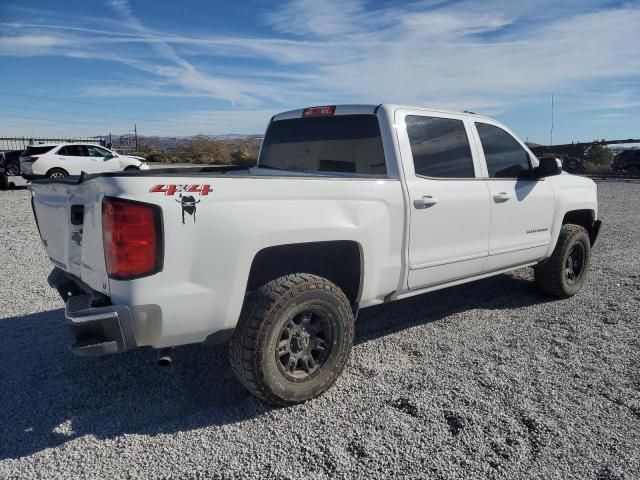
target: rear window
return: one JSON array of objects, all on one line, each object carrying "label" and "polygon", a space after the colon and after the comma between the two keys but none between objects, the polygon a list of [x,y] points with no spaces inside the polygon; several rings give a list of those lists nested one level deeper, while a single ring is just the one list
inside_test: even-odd
[{"label": "rear window", "polygon": [[28,146],[24,152],[23,152],[22,156],[25,156],[40,155],[48,152],[54,148],[54,146]]},{"label": "rear window", "polygon": [[387,173],[379,124],[376,115],[340,115],[334,116],[301,118],[274,121],[268,127],[262,147],[258,166],[298,171],[348,173],[368,175],[383,175]]}]

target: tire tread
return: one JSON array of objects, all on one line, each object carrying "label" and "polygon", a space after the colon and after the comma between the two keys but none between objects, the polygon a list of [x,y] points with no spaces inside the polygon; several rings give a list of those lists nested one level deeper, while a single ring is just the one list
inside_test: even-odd
[{"label": "tire tread", "polygon": [[[287,275],[268,282],[250,294],[245,300],[238,324],[229,343],[229,354],[231,366],[234,373],[243,386],[252,394],[264,401],[279,406],[283,406],[291,404],[272,393],[266,384],[266,380],[261,373],[260,362],[261,354],[266,338],[263,334],[276,319],[274,313],[283,308],[287,301],[295,297],[296,293],[300,293],[314,289],[323,289],[330,292],[351,312],[349,300],[341,289],[325,278],[305,273],[296,273]],[[348,345],[352,344],[354,332],[352,321],[351,326],[348,330]]]},{"label": "tire tread", "polygon": [[[557,242],[551,257],[542,262],[534,267],[534,271],[535,283],[542,292],[549,296],[564,299],[573,296],[567,293],[563,285],[564,265],[562,261],[565,251],[571,243],[575,241],[576,237],[583,234],[588,236],[587,230],[583,226],[572,224],[563,225]],[[587,253],[587,263],[584,268],[588,268],[589,253]]]}]

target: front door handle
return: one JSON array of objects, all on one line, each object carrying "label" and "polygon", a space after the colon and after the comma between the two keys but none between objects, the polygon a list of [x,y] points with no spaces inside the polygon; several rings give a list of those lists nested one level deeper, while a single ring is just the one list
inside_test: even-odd
[{"label": "front door handle", "polygon": [[496,203],[503,203],[511,199],[511,197],[508,193],[504,192],[501,192],[494,195],[493,194],[493,198]]},{"label": "front door handle", "polygon": [[440,201],[435,197],[431,196],[424,196],[422,197],[414,200],[414,207],[417,209],[425,209],[435,205]]}]

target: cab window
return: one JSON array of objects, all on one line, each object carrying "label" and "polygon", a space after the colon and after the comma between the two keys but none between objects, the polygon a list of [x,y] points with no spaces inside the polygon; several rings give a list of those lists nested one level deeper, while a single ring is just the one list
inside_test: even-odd
[{"label": "cab window", "polygon": [[472,156],[468,138],[464,124],[461,120],[454,119],[409,115],[405,120],[411,148],[416,175],[438,178],[474,178],[475,174]]},{"label": "cab window", "polygon": [[479,135],[484,153],[488,171],[490,178],[517,178],[522,174],[530,171],[530,166],[529,155],[515,138],[502,129],[493,125],[481,123],[476,123],[476,127]]}]

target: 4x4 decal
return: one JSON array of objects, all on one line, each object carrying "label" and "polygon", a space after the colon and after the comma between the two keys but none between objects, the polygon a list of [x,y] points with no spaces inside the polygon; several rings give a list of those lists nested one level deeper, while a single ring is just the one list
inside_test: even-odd
[{"label": "4x4 decal", "polygon": [[204,184],[166,184],[168,185],[161,184],[153,186],[150,190],[150,193],[163,193],[168,196],[173,196],[177,193],[181,194],[182,193],[198,194],[202,196],[206,196],[213,191],[212,185]]},{"label": "4x4 decal", "polygon": [[185,224],[185,214],[193,217],[194,224],[196,221],[196,216],[197,204],[202,201],[195,195],[206,196],[214,190],[210,184],[160,184],[154,186],[150,189],[150,193],[161,193],[167,196],[175,197],[177,193],[177,198],[173,198],[180,204],[181,212],[182,224]]}]

